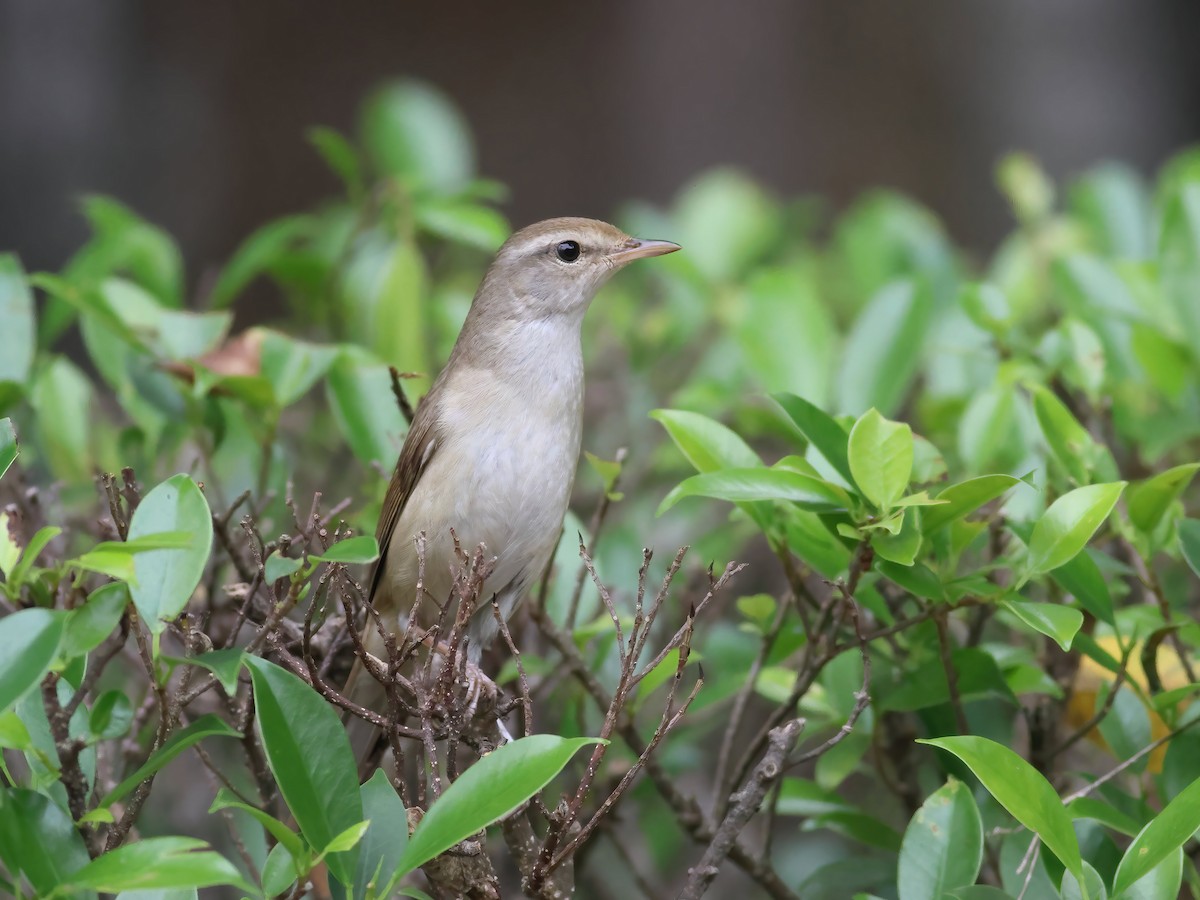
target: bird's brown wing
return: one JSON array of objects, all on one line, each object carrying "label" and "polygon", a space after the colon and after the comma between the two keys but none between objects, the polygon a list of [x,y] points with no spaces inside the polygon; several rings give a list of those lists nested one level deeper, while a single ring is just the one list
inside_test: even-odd
[{"label": "bird's brown wing", "polygon": [[418,407],[398,460],[384,500],[376,532],[380,555],[372,576],[368,602],[374,602],[382,574],[385,570],[392,534],[404,508],[436,452],[440,442],[437,432],[434,404],[427,397]]}]

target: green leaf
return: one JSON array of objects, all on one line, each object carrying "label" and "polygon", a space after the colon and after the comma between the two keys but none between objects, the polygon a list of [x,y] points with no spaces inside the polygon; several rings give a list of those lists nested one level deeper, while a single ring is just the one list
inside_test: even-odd
[{"label": "green leaf", "polygon": [[282,556],[277,549],[269,555],[264,564],[264,579],[267,585],[273,585],[278,579],[290,577],[304,566],[304,560]]},{"label": "green leaf", "polygon": [[1183,876],[1183,848],[1181,847],[1170,854],[1134,883],[1120,896],[1120,900],[1175,900],[1179,897]]},{"label": "green leaf", "polygon": [[7,582],[13,586],[18,586],[24,583],[27,575],[37,558],[49,543],[62,532],[61,528],[54,526],[45,526],[37,531],[23,550],[18,561],[6,575]]},{"label": "green leaf", "polygon": [[[0,321],[5,325],[0,331],[0,382],[14,382],[21,385],[26,383],[30,374],[37,345],[33,297],[19,260],[13,254],[0,254]],[[0,475],[3,468],[0,463]]]},{"label": "green leaf", "polygon": [[127,536],[132,540],[165,532],[183,531],[193,536],[191,546],[183,549],[165,549],[139,553],[134,558],[137,583],[130,588],[135,606],[151,632],[157,634],[165,628],[166,621],[175,618],[186,606],[199,583],[209,558],[213,537],[213,526],[208,504],[198,485],[187,474],[178,474],[161,483],[142,499],[134,513]]},{"label": "green leaf", "polygon": [[1148,479],[1132,483],[1127,497],[1127,506],[1130,520],[1135,527],[1146,533],[1152,533],[1170,507],[1182,494],[1200,468],[1200,463],[1191,463],[1173,467]]},{"label": "green leaf", "polygon": [[407,814],[402,802],[383,769],[377,769],[361,787],[363,815],[371,823],[361,843],[355,881],[354,896],[365,896],[370,885],[378,889],[389,883],[396,872],[408,842],[408,825]]},{"label": "green leaf", "polygon": [[100,695],[92,705],[89,716],[88,729],[92,736],[101,740],[111,740],[126,734],[133,719],[133,708],[131,702],[124,692],[119,690],[109,690]]},{"label": "green leaf", "polygon": [[[306,839],[313,847],[325,847],[340,833],[363,820],[356,767],[347,734],[333,708],[309,686],[285,670],[258,657],[247,656],[244,661],[251,674],[258,725],[269,764],[287,804]],[[327,859],[330,870],[343,885],[352,884],[356,853],[334,853]]]},{"label": "green leaf", "polygon": [[1033,399],[1034,410],[1044,437],[1053,455],[1077,484],[1087,484],[1091,479],[1091,461],[1097,456],[1097,448],[1092,438],[1061,400],[1047,389],[1039,385],[1030,385],[1029,389]]},{"label": "green leaf", "polygon": [[416,222],[424,231],[441,238],[475,248],[487,254],[494,254],[509,236],[511,229],[506,219],[492,208],[475,203],[458,200],[435,199],[418,205],[416,212]]},{"label": "green leaf", "polygon": [[1079,610],[1058,604],[1012,600],[1004,600],[1002,605],[1034,630],[1055,640],[1064,651],[1069,651],[1073,640],[1083,623],[1083,615]]},{"label": "green leaf", "polygon": [[674,222],[680,231],[679,242],[688,248],[688,259],[708,282],[729,282],[739,278],[780,237],[778,211],[760,186],[739,172],[728,168],[716,168],[703,173],[683,189],[678,199]]},{"label": "green leaf", "polygon": [[1114,895],[1119,895],[1179,848],[1200,828],[1200,779],[1197,779],[1177,796],[1143,828],[1127,849],[1119,865],[1114,879],[1113,890]]},{"label": "green leaf", "polygon": [[1107,894],[1104,880],[1089,862],[1084,860],[1082,878],[1078,878],[1071,872],[1064,873],[1061,884],[1061,900],[1107,900]]},{"label": "green leaf", "polygon": [[1077,877],[1082,876],[1083,866],[1078,843],[1068,814],[1060,798],[1046,779],[1016,753],[1004,745],[979,736],[955,736],[917,741],[949,751],[965,763],[993,796],[1016,820],[1039,836],[1046,847]]},{"label": "green leaf", "polygon": [[900,511],[901,528],[894,534],[885,529],[875,529],[872,547],[880,558],[903,566],[912,566],[922,544],[922,535],[919,523],[919,512],[914,509]]},{"label": "green leaf", "polygon": [[399,865],[401,874],[411,871],[489,825],[504,818],[544,787],[561,771],[580,748],[597,743],[593,738],[566,738],[543,734],[529,736],[504,745],[481,759],[458,778],[431,806],[413,833]]},{"label": "green leaf", "polygon": [[362,535],[345,539],[334,544],[321,555],[312,556],[311,559],[330,563],[353,564],[369,564],[379,558],[379,548],[375,537],[370,535]]},{"label": "green leaf", "polygon": [[202,667],[213,673],[227,694],[232,697],[236,694],[239,674],[243,661],[244,651],[239,648],[229,648],[209,651],[194,657],[187,657],[184,662]]},{"label": "green leaf", "polygon": [[807,440],[849,485],[855,485],[848,459],[848,434],[837,421],[808,401],[796,395],[787,393],[771,394],[772,399],[785,412]]},{"label": "green leaf", "polygon": [[164,305],[176,307],[181,306],[183,281],[182,257],[174,242],[166,232],[143,219],[127,207],[108,197],[94,195],[84,198],[83,211],[94,232],[94,237],[70,262],[66,270],[68,280],[78,283],[93,283],[120,272],[127,273]]},{"label": "green leaf", "polygon": [[842,367],[837,380],[841,411],[856,414],[873,407],[887,414],[894,413],[902,404],[919,364],[932,310],[930,294],[908,280],[885,285],[858,315],[842,350]]},{"label": "green leaf", "polygon": [[370,824],[368,819],[351,826],[335,837],[320,851],[320,858],[332,853],[344,853],[356,847],[362,839]]},{"label": "green leaf", "polygon": [[783,469],[759,468],[732,468],[694,475],[680,483],[664,498],[656,513],[660,515],[686,497],[701,496],[736,502],[770,500],[792,501],[801,508],[822,512],[846,510],[852,502],[844,490],[826,481]]},{"label": "green leaf", "polygon": [[1193,572],[1200,578],[1200,520],[1183,518],[1178,521],[1177,528],[1181,553]]},{"label": "green leaf", "polygon": [[650,417],[662,424],[683,455],[698,472],[705,473],[724,468],[751,468],[761,465],[761,460],[740,436],[724,425],[701,414],[680,410],[658,409],[650,412]]},{"label": "green leaf", "polygon": [[906,424],[887,420],[873,407],[860,417],[851,430],[848,441],[848,464],[855,481],[865,497],[883,511],[889,510],[906,491],[912,470],[914,447],[911,427]]},{"label": "green leaf", "polygon": [[271,850],[262,866],[261,877],[262,892],[267,897],[275,897],[287,891],[296,881],[298,877],[296,862],[283,843],[277,843]]},{"label": "green leaf", "polygon": [[403,442],[407,427],[392,390],[389,368],[361,351],[343,351],[328,371],[325,386],[327,399],[340,428],[356,457],[364,463],[376,463],[388,468],[393,466]]},{"label": "green leaf", "polygon": [[1125,487],[1125,481],[1080,487],[1058,498],[1036,522],[1029,544],[1028,572],[1034,575],[1051,571],[1068,562],[1081,551],[1111,512]]},{"label": "green leaf", "polygon": [[292,404],[309,391],[318,380],[324,376],[338,354],[337,348],[319,345],[293,339],[274,331],[264,330],[261,348],[261,372],[272,387],[277,405],[282,408]]},{"label": "green leaf", "polygon": [[136,581],[136,569],[134,558],[131,554],[116,549],[93,549],[67,562],[71,566],[86,571],[98,573],[131,584]]},{"label": "green leaf", "polygon": [[918,563],[908,566],[898,564],[884,559],[876,565],[877,570],[887,578],[914,595],[931,600],[945,600],[945,591],[939,577],[925,565]]},{"label": "green leaf", "polygon": [[89,856],[83,840],[67,812],[48,797],[31,790],[12,788],[0,788],[0,856],[11,875],[22,871],[37,894],[43,896],[50,894],[58,886],[65,883],[71,873],[88,864]]},{"label": "green leaf", "polygon": [[285,847],[294,860],[302,860],[308,857],[308,849],[301,836],[279,820],[265,812],[241,801],[227,789],[222,787],[218,791],[209,809],[210,813],[226,809],[235,809],[244,812],[260,824],[278,841],[279,845]]},{"label": "green leaf", "polygon": [[90,382],[77,367],[64,358],[55,356],[35,377],[29,399],[36,414],[35,424],[39,437],[39,447],[53,475],[70,483],[90,480],[93,474],[93,449],[89,435],[89,424],[94,404],[93,388]]},{"label": "green leaf", "polygon": [[905,832],[899,855],[898,882],[900,900],[923,900],[942,897],[943,893],[974,884],[982,862],[983,836],[981,816],[970,791],[962,782],[951,779],[928,797],[914,816]]},{"label": "green leaf", "polygon": [[62,613],[39,608],[32,608],[19,611],[0,619],[0,714],[9,710],[28,692],[37,686],[48,671],[57,655],[64,631],[66,618]]},{"label": "green leaf", "polygon": [[5,474],[17,457],[19,452],[19,446],[16,433],[11,420],[7,418],[0,418],[0,479]]},{"label": "green leaf", "polygon": [[1082,797],[1074,799],[1066,806],[1073,819],[1087,818],[1097,821],[1112,829],[1132,838],[1139,830],[1139,824],[1131,817],[1105,802],[1091,797]]},{"label": "green leaf", "polygon": [[1115,625],[1112,599],[1107,581],[1089,552],[1085,551],[1076,555],[1072,560],[1052,571],[1051,576],[1061,587],[1075,597],[1084,608],[1099,620],[1110,625]]},{"label": "green leaf", "polygon": [[109,806],[127,794],[144,780],[152,775],[185,750],[207,737],[242,737],[241,733],[234,729],[214,714],[205,714],[184,728],[173,733],[147,760],[143,765],[114,788],[97,804],[97,808]]},{"label": "green leaf", "polygon": [[360,119],[360,131],[367,154],[380,174],[399,176],[412,187],[424,187],[441,194],[459,190],[467,184],[475,170],[474,152],[470,129],[459,111],[445,94],[426,83],[413,80],[401,80],[383,86],[368,97],[363,106]]},{"label": "green leaf", "polygon": [[349,198],[356,206],[365,192],[363,172],[363,163],[357,150],[341,133],[329,127],[316,127],[309,130],[307,137],[327,164],[343,181]]},{"label": "green leaf", "polygon": [[411,238],[397,238],[391,232],[375,229],[365,233],[355,241],[353,254],[342,270],[338,285],[339,326],[344,336],[372,351],[382,360],[404,370],[423,372],[431,365],[427,317],[428,275],[424,258]]},{"label": "green leaf", "polygon": [[290,216],[273,221],[255,231],[243,241],[220,273],[208,297],[208,305],[215,309],[226,309],[254,278],[265,271],[291,248],[301,236],[312,230],[312,223],[308,216]]},{"label": "green leaf", "polygon": [[196,888],[218,885],[232,885],[246,891],[253,890],[235,866],[218,853],[205,849],[209,845],[197,839],[181,837],[151,837],[121,846],[98,857],[68,877],[69,885],[113,893],[126,890]]}]

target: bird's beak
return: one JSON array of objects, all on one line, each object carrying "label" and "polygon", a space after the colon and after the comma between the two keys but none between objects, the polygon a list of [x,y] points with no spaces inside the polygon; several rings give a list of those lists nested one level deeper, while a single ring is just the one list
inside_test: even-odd
[{"label": "bird's beak", "polygon": [[660,240],[644,240],[631,238],[608,256],[610,261],[614,266],[622,266],[636,259],[665,255],[680,250],[680,246],[672,242]]}]

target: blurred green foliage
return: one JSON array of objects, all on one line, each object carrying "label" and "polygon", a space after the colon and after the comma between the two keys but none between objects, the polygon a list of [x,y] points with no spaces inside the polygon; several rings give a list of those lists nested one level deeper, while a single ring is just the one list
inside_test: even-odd
[{"label": "blurred green foliage", "polygon": [[[617,219],[630,233],[679,241],[686,251],[620,277],[593,306],[585,334],[590,389],[579,519],[607,492],[614,503],[595,553],[599,573],[616,583],[638,569],[643,545],[695,544],[703,560],[757,559],[744,594],[696,634],[709,678],[682,733],[664,747],[663,765],[678,776],[705,768],[747,674],[755,671],[742,743],[770,710],[801,711],[814,746],[850,722],[849,734],[783,781],[773,801],[777,868],[802,897],[1076,896],[1175,897],[1183,881],[1200,896],[1190,837],[1199,826],[1197,738],[1182,730],[1162,754],[1136,756],[1152,741],[1192,723],[1200,537],[1194,478],[1200,459],[1200,151],[1182,152],[1150,182],[1120,164],[1101,165],[1060,188],[1026,155],[1005,158],[996,175],[1016,225],[990,259],[979,261],[953,244],[931,212],[897,193],[876,190],[835,216],[810,197],[782,202],[733,169],[704,173],[666,210],[632,202]],[[51,753],[39,747],[26,699],[46,674],[83,664],[133,602],[154,636],[187,605],[204,573],[210,542],[181,542],[246,490],[271,501],[259,512],[264,534],[288,527],[288,483],[357,500],[344,515],[366,534],[406,429],[388,367],[398,368],[414,401],[446,358],[489,257],[508,234],[501,186],[477,176],[470,132],[457,111],[428,86],[400,81],[366,98],[356,140],[321,128],[308,135],[341,187],[325,206],[268,223],[249,237],[214,278],[188,277],[172,238],[111,198],[83,201],[93,236],[58,273],[26,273],[15,254],[0,255],[0,419],[0,475],[17,454],[26,481],[58,486],[65,561],[39,569],[34,543],[0,528],[0,564],[9,614],[0,625],[0,745],[29,756],[30,779],[2,794],[14,817],[55,836],[61,855],[32,862],[20,831],[0,831],[0,860],[37,892],[122,889],[80,854]],[[129,545],[96,542],[72,523],[94,505],[93,475],[130,466],[150,486]],[[296,878],[296,858],[327,851],[352,884],[354,838],[328,849],[371,802],[390,808],[367,784],[360,805],[313,836],[288,796],[306,839],[262,870],[280,892]],[[664,879],[683,870],[684,834],[653,823],[664,813],[649,790],[637,790],[641,840]],[[598,674],[611,672],[612,626],[589,587],[574,635]],[[87,745],[126,736],[132,713],[120,694],[80,708]],[[157,859],[190,858],[199,884],[249,884],[222,857],[183,844],[153,848]],[[579,521],[569,522],[546,603],[556,621],[566,622]],[[539,723],[567,739],[596,732],[580,693],[559,684],[559,718]],[[60,585],[93,585],[70,619],[51,614]],[[851,594],[861,622],[818,627]],[[295,691],[257,661],[255,690]],[[1105,749],[1059,752],[1098,725]],[[258,308],[273,293],[284,299],[284,314],[265,322]],[[1125,761],[1129,770],[1092,791],[1075,790]],[[552,671],[553,655],[525,654],[531,675]],[[65,337],[78,333],[85,355],[69,357]],[[1018,869],[1035,833],[1043,850]],[[282,721],[276,736],[317,725]]]}]

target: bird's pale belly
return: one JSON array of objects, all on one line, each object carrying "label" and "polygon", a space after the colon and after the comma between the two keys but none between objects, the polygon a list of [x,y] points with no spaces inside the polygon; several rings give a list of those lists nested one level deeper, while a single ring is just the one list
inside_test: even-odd
[{"label": "bird's pale belly", "polygon": [[[580,446],[575,428],[559,429],[557,442],[537,439],[547,433],[544,424],[495,423],[468,431],[472,440],[440,448],[393,531],[387,576],[403,616],[411,606],[418,576],[414,537],[424,531],[426,541],[424,587],[440,604],[450,597],[459,563],[454,554],[451,527],[465,552],[472,553],[482,543],[488,557],[495,557],[495,568],[484,586],[485,595],[498,594],[507,612],[542,571],[557,544],[572,486]],[[433,485],[450,485],[450,496],[428,489]],[[455,473],[456,478],[442,478],[435,468]]]}]

